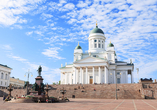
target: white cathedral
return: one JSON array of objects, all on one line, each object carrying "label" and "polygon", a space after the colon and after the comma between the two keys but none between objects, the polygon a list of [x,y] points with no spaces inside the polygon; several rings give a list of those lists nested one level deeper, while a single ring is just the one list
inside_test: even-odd
[{"label": "white cathedral", "polygon": [[61,84],[110,84],[108,83],[112,84],[117,82],[118,83],[128,83],[128,75],[131,75],[131,83],[133,83],[133,75],[134,65],[132,62],[132,61],[129,63],[121,61],[118,61],[117,58],[114,46],[111,42],[108,45],[106,49],[105,48],[105,40],[106,38],[104,32],[99,28],[98,27],[96,23],[96,28],[93,29],[90,33],[88,39],[89,44],[89,48],[88,52],[83,53],[81,46],[80,46],[78,42],[78,46],[74,49],[74,60],[73,64],[66,65],[63,67],[61,63],[61,69],[60,67],[61,73]]}]

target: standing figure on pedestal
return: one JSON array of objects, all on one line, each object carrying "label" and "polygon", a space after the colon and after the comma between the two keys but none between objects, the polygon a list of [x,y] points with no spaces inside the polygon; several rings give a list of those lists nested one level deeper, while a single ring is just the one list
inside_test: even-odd
[{"label": "standing figure on pedestal", "polygon": [[40,65],[38,69],[37,72],[38,70],[38,75],[41,76],[42,67]]}]

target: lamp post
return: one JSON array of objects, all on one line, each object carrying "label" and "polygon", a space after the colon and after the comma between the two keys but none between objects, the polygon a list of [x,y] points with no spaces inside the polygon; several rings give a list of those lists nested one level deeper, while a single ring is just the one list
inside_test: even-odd
[{"label": "lamp post", "polygon": [[30,71],[29,69],[28,72],[26,72],[24,76],[25,78],[27,74],[28,75],[27,80],[27,93],[26,93],[28,96],[28,85],[29,79],[29,75],[30,73],[32,78],[33,75]]},{"label": "lamp post", "polygon": [[[117,72],[115,72],[116,78],[116,101],[118,99],[117,96]],[[120,74],[121,76],[121,73]]]},{"label": "lamp post", "polygon": [[139,81],[139,68],[136,68],[138,76],[138,83]]}]

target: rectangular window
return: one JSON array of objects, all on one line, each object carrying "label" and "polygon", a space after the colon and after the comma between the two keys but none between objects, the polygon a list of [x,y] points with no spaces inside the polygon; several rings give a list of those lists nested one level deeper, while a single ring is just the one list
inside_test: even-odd
[{"label": "rectangular window", "polygon": [[1,86],[3,84],[1,80]]},{"label": "rectangular window", "polygon": [[96,55],[93,55],[93,57],[96,57]]},{"label": "rectangular window", "polygon": [[120,78],[117,78],[117,83],[120,83]]},{"label": "rectangular window", "polygon": [[100,40],[99,41],[100,43]]},{"label": "rectangular window", "polygon": [[90,79],[93,79],[93,76],[90,76]]},{"label": "rectangular window", "polygon": [[100,45],[99,43],[99,47],[100,49]]},{"label": "rectangular window", "polygon": [[95,44],[95,48],[97,48],[97,44]]},{"label": "rectangular window", "polygon": [[120,72],[117,72],[117,75],[120,75]]},{"label": "rectangular window", "polygon": [[6,81],[5,84],[6,86]]},{"label": "rectangular window", "polygon": [[103,45],[102,43],[102,47],[103,49]]}]

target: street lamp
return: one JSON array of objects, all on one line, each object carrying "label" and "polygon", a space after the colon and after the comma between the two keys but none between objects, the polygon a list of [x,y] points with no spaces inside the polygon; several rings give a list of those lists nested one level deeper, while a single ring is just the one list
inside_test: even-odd
[{"label": "street lamp", "polygon": [[[116,101],[118,99],[117,96],[117,73],[115,73],[116,77]],[[121,73],[120,74],[121,76]]]},{"label": "street lamp", "polygon": [[136,68],[138,76],[138,83],[139,81],[139,68]]},{"label": "street lamp", "polygon": [[27,93],[26,93],[28,96],[28,85],[29,79],[29,75],[30,73],[32,78],[33,75],[30,71],[29,69],[28,72],[26,72],[24,76],[25,78],[27,74],[28,75],[27,80]]}]

